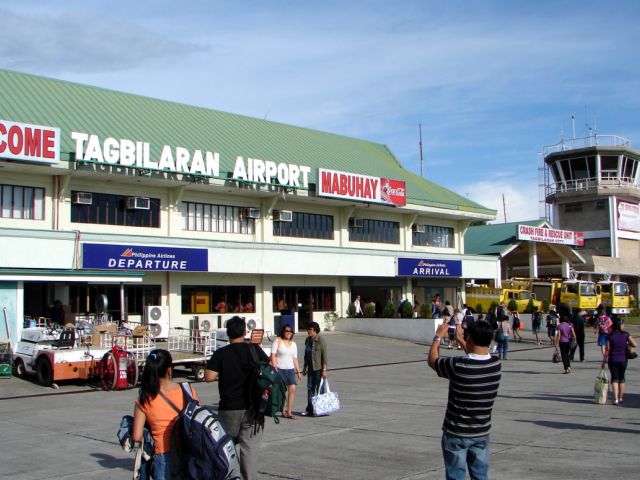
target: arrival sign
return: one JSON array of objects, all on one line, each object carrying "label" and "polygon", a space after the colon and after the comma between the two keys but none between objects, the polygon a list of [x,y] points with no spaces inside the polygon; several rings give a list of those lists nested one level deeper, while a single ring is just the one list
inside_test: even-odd
[{"label": "arrival sign", "polygon": [[462,261],[458,260],[444,260],[424,259],[402,258],[398,258],[398,276],[423,277],[462,277]]}]

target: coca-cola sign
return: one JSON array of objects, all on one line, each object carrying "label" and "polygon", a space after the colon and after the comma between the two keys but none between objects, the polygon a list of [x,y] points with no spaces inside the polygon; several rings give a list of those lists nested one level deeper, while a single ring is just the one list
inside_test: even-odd
[{"label": "coca-cola sign", "polygon": [[330,197],[352,200],[386,204],[398,206],[406,206],[406,185],[404,181],[325,169],[320,168],[318,172],[318,182],[317,191],[319,196]]}]

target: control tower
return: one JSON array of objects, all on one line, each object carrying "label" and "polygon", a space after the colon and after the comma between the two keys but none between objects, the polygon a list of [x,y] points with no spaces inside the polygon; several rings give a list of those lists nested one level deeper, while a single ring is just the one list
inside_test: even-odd
[{"label": "control tower", "polygon": [[551,206],[552,222],[555,228],[584,232],[584,246],[578,250],[587,262],[583,275],[597,280],[603,273],[609,273],[613,279],[627,282],[633,294],[638,298],[638,284],[640,272],[640,152],[632,148],[628,140],[618,136],[597,134],[589,137],[578,138],[545,147],[543,153],[546,171],[545,202]]}]

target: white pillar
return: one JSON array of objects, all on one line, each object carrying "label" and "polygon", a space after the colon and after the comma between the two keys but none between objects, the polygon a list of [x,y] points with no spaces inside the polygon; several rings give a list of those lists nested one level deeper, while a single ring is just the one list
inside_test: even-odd
[{"label": "white pillar", "polygon": [[537,252],[537,243],[532,241],[529,242],[529,278],[538,278]]},{"label": "white pillar", "polygon": [[562,273],[563,278],[570,278],[570,275],[571,265],[568,258],[561,255],[561,259]]}]

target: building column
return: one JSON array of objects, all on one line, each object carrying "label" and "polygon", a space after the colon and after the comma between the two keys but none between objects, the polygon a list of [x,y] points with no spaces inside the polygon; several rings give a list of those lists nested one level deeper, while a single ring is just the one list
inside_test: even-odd
[{"label": "building column", "polygon": [[571,268],[571,264],[568,258],[563,256],[561,257],[562,277],[565,278],[571,278],[570,276]]},{"label": "building column", "polygon": [[537,252],[537,246],[536,242],[532,241],[528,242],[529,246],[529,278],[538,278]]}]

